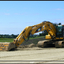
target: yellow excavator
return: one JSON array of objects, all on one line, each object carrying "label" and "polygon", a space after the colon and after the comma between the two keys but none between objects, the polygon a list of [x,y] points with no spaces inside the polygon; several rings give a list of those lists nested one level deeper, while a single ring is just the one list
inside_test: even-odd
[{"label": "yellow excavator", "polygon": [[64,25],[60,25],[54,26],[51,22],[47,21],[45,21],[41,23],[36,25],[31,26],[27,26],[14,40],[13,42],[9,43],[0,43],[0,50],[3,51],[3,50],[10,51],[10,50],[18,48],[20,44],[21,45],[28,37],[29,39],[30,34],[33,35],[35,33],[46,30],[48,33],[49,34],[45,36],[45,40],[46,39],[48,40],[39,41],[38,44],[39,47],[47,47],[45,46],[54,44],[56,48],[57,47],[64,47],[64,40],[63,42],[64,36]]}]

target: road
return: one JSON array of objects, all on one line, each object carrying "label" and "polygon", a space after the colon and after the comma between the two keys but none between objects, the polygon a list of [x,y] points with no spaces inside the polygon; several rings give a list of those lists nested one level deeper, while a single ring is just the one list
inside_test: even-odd
[{"label": "road", "polygon": [[34,47],[32,48],[18,48],[17,50],[13,51],[0,51],[0,60],[64,60],[64,48],[42,48]]}]

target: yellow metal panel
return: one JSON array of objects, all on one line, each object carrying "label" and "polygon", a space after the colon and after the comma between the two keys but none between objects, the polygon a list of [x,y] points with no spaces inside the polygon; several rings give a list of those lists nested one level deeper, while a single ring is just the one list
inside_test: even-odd
[{"label": "yellow metal panel", "polygon": [[2,50],[1,48],[0,51]]},{"label": "yellow metal panel", "polygon": [[56,38],[57,40],[62,39],[64,38],[62,37],[58,38],[57,36]]},{"label": "yellow metal panel", "polygon": [[3,45],[6,46],[10,46],[8,45]]},{"label": "yellow metal panel", "polygon": [[56,39],[60,39],[58,38],[56,37]]},{"label": "yellow metal panel", "polygon": [[5,47],[0,47],[0,48],[4,48]]},{"label": "yellow metal panel", "polygon": [[62,39],[63,39],[63,37],[59,38]]},{"label": "yellow metal panel", "polygon": [[46,35],[45,38],[46,39],[51,39],[51,36],[50,35]]}]

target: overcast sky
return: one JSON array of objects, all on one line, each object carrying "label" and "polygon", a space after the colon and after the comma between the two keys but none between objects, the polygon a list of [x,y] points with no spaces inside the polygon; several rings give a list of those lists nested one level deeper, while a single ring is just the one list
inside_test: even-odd
[{"label": "overcast sky", "polygon": [[64,24],[64,1],[0,1],[0,34],[20,34],[23,29],[27,26],[31,26],[42,22],[46,20],[47,21],[54,22],[52,23],[57,23],[62,22],[60,23]]}]

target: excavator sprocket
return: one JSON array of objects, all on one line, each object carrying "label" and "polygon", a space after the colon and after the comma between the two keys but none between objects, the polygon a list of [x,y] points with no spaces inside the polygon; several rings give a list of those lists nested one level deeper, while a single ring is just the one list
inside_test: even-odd
[{"label": "excavator sprocket", "polygon": [[64,48],[64,41],[58,41],[55,43],[55,47],[58,48]]},{"label": "excavator sprocket", "polygon": [[0,51],[9,51],[16,48],[15,47],[15,46],[13,42],[11,43],[7,42],[3,43],[1,41],[0,46]]}]

